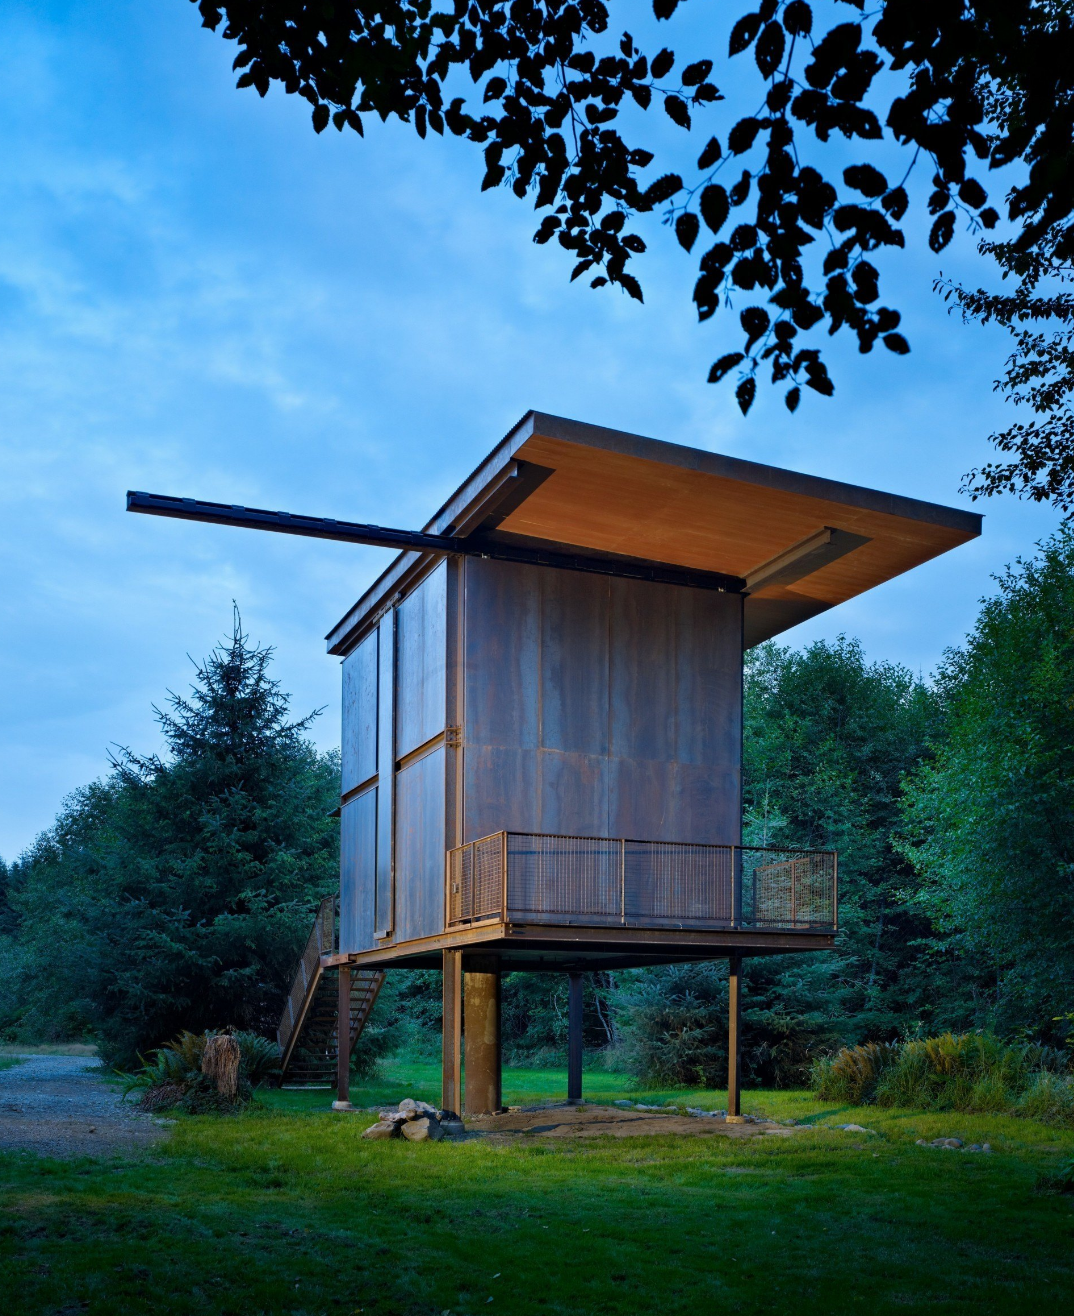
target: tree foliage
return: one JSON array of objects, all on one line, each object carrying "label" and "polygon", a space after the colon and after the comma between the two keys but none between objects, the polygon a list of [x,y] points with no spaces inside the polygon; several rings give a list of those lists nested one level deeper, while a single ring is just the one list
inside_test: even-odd
[{"label": "tree foliage", "polygon": [[9,1024],[38,1037],[86,1029],[98,1036],[110,1061],[128,1065],[186,1029],[198,1033],[231,1025],[271,1035],[317,900],[338,886],[338,825],[329,815],[339,798],[336,756],[321,757],[303,735],[311,719],[288,721],[288,699],[268,673],[272,650],[251,645],[236,616],[233,634],[199,667],[191,699],[172,696],[167,711],[157,712],[169,753],[166,760],[122,751],[109,777],[73,793],[52,828],[11,868],[9,899],[18,916],[17,936],[28,957],[19,995],[30,1011]]},{"label": "tree foliage", "polygon": [[998,293],[981,288],[969,289],[945,280],[936,284],[947,301],[959,309],[964,319],[1001,325],[1014,338],[1014,348],[995,387],[1008,401],[1029,408],[1036,418],[1028,422],[1017,422],[991,436],[992,443],[1010,459],[986,464],[966,474],[963,490],[975,498],[1004,493],[1050,503],[1067,514],[1074,510],[1074,295],[1063,288],[1074,280],[1074,263],[1060,259],[1023,258],[1009,250],[998,253],[1002,264],[1023,271],[1016,288]]},{"label": "tree foliage", "polygon": [[1064,1014],[1074,1018],[1074,741],[1074,531],[1067,525],[1045,544],[1036,559],[1019,563],[999,578],[999,594],[987,601],[965,647],[950,654],[940,676],[946,728],[935,759],[917,770],[907,792],[908,855],[926,878],[921,907],[961,940],[967,955],[988,965],[996,976],[998,1013],[1004,1024],[1034,1026],[1053,1016],[1061,1033]]},{"label": "tree foliage", "polygon": [[[761,79],[755,104],[734,104],[719,135],[709,132],[710,109],[724,98],[713,79],[718,53],[643,50],[628,31],[618,35],[611,0],[459,0],[438,10],[428,0],[196,0],[204,25],[237,43],[238,84],[265,94],[274,82],[309,102],[316,132],[331,125],[363,134],[371,116],[411,123],[419,135],[449,132],[484,150],[483,188],[505,185],[544,212],[534,241],[557,241],[573,258],[572,276],[644,296],[630,262],[647,248],[633,221],[661,208],[683,248],[702,247],[693,299],[702,321],[732,303],[737,309],[742,344],[713,363],[711,382],[735,373],[737,403],[748,412],[763,366],[794,411],[805,385],[826,396],[834,390],[815,335],[850,330],[863,353],[879,342],[898,355],[909,351],[897,309],[881,304],[877,252],[906,245],[905,218],[918,203],[908,181],[916,164],[930,171],[928,244],[935,253],[949,245],[960,219],[974,231],[994,228],[1001,216],[978,175],[1020,162],[1004,202],[1014,251],[1070,257],[1074,201],[1074,15],[1060,0],[885,0],[867,13],[862,0],[762,0],[733,24],[726,58],[752,58]],[[683,132],[701,131],[707,140],[692,169],[665,168],[641,142],[636,113],[659,108]],[[670,20],[683,0],[652,0],[656,20]],[[848,143],[862,151],[862,160],[846,165]]]}]

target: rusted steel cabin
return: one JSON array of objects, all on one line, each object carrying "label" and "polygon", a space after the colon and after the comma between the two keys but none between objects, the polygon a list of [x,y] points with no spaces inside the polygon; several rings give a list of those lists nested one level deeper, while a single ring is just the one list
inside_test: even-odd
[{"label": "rusted steel cabin", "polygon": [[[732,967],[731,1113],[737,1114],[737,995],[740,957],[830,949],[837,929],[837,861],[831,853],[758,850],[740,845],[743,651],[979,535],[981,517],[962,511],[532,412],[499,444],[424,527],[427,534],[451,537],[463,552],[403,551],[328,636],[329,652],[343,657],[342,861],[338,952],[323,961],[341,968],[444,967],[444,1105],[476,1112],[499,1107],[499,973],[505,969],[560,969],[572,974],[571,1095],[580,1096],[580,977],[587,970],[728,956]],[[466,1012],[465,1103],[461,1091],[462,1012]]]}]

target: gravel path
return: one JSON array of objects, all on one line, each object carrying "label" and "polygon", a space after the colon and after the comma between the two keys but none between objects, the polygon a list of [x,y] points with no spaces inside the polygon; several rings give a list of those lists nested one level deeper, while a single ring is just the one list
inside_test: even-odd
[{"label": "gravel path", "polygon": [[108,1155],[146,1147],[163,1135],[165,1129],[151,1116],[139,1114],[121,1100],[115,1089],[101,1081],[99,1065],[95,1058],[80,1056],[30,1056],[11,1068],[0,1070],[0,1149],[30,1151],[53,1157]]}]

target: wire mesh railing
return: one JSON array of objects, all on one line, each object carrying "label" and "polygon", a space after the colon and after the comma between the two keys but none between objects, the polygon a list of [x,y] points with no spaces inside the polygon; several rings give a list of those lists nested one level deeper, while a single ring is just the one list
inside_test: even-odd
[{"label": "wire mesh railing", "polygon": [[277,1032],[277,1039],[281,1055],[285,1061],[289,1054],[289,1047],[308,1007],[312,989],[319,975],[321,954],[331,953],[335,946],[335,915],[336,897],[329,896],[321,901],[311,932],[297,966],[292,986],[284,1006]]},{"label": "wire mesh railing", "polygon": [[835,852],[500,832],[447,852],[447,907],[449,927],[497,919],[516,922],[677,928],[742,927],[832,930],[837,922],[837,865]]}]

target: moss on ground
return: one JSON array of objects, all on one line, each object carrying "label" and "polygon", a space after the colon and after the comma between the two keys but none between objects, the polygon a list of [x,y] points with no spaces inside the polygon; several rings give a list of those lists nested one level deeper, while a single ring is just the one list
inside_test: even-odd
[{"label": "moss on ground", "polygon": [[[654,1137],[562,1143],[527,1137],[512,1145],[369,1143],[359,1135],[372,1116],[331,1114],[331,1093],[279,1093],[245,1116],[179,1118],[168,1140],[142,1160],[60,1162],[10,1155],[0,1159],[0,1272],[5,1273],[5,1313],[335,1313],[381,1316],[472,1316],[479,1311],[568,1316],[784,1311],[799,1313],[884,1312],[927,1306],[931,1312],[1017,1313],[1064,1309],[1074,1298],[1074,1197],[1037,1191],[1038,1177],[1074,1154],[1074,1134],[1017,1119],[840,1108],[799,1093],[750,1093],[745,1109],[807,1124],[793,1138],[742,1140]],[[353,1095],[365,1105],[410,1094],[436,1098],[434,1067],[392,1063],[379,1083],[361,1085]],[[561,1071],[509,1071],[505,1088],[512,1105],[563,1093]],[[993,1155],[920,1148],[915,1140],[945,1135],[993,1144]],[[621,1076],[587,1073],[587,1095],[607,1100],[633,1094]],[[642,1100],[720,1106],[724,1093],[646,1092]],[[877,1132],[849,1134],[832,1126],[853,1121]]]}]

